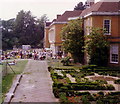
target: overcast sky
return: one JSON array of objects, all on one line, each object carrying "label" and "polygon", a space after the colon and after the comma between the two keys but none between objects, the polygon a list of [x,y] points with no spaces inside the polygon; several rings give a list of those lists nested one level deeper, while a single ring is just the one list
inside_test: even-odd
[{"label": "overcast sky", "polygon": [[[28,11],[30,10],[35,17],[36,15],[39,19],[43,14],[47,14],[48,18],[52,21],[54,19],[55,19],[57,14],[62,14],[67,10],[73,10],[76,4],[77,5],[80,1],[84,2],[87,0],[0,0],[0,17],[3,21],[3,19],[6,20],[13,18],[15,18],[19,11],[22,10]],[[109,2],[118,1],[116,2],[120,1],[120,0],[102,0],[100,1],[105,1]],[[99,1],[101,0],[95,0],[95,2]]]},{"label": "overcast sky", "polygon": [[0,17],[3,21],[3,19],[6,20],[13,18],[15,18],[19,11],[22,10],[28,11],[30,10],[34,16],[37,16],[38,18],[42,16],[43,14],[47,14],[48,18],[51,20],[55,18],[56,18],[57,13],[58,14],[61,14],[65,12],[63,11],[69,10],[73,10],[76,4],[77,5],[80,1],[84,2],[87,0],[0,0]]}]

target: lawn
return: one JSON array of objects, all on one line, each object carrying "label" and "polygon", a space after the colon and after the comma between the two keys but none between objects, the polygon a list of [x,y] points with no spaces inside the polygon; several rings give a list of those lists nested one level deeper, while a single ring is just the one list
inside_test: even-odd
[{"label": "lawn", "polygon": [[[21,60],[16,62],[18,63],[16,65],[12,65],[11,68],[8,66],[7,67],[7,75],[5,75],[2,79],[2,100],[4,100],[5,96],[5,95],[9,90],[12,84],[13,80],[15,77],[17,75],[23,72],[24,69],[28,61],[26,60]],[[12,68],[13,69],[15,73],[12,73],[14,72],[10,69]],[[3,63],[3,65],[4,65],[4,64]],[[1,67],[1,66],[0,65],[0,67]],[[3,70],[4,70],[4,69],[3,68]]]}]

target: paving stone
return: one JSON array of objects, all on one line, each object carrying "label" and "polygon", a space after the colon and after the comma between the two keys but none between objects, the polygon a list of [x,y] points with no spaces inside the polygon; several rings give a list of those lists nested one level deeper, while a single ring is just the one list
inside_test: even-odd
[{"label": "paving stone", "polygon": [[[58,99],[55,98],[52,92],[52,80],[50,76],[50,72],[49,74],[47,67],[47,62],[45,61],[39,61],[33,60],[29,60],[29,61],[24,71],[24,73],[19,85],[16,90],[14,97],[11,102],[58,102]],[[31,74],[28,74],[29,73]]]}]

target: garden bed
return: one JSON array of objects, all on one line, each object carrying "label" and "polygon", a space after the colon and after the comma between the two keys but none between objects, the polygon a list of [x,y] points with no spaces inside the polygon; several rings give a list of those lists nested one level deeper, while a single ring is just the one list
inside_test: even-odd
[{"label": "garden bed", "polygon": [[[51,77],[52,77],[54,83],[53,84],[53,92],[55,96],[55,97],[60,98],[60,101],[63,102],[82,102],[84,104],[87,102],[89,104],[88,102],[100,102],[100,99],[97,99],[97,94],[99,91],[103,91],[103,94],[105,94],[105,92],[109,93],[109,94],[113,92],[114,91],[115,93],[115,87],[111,84],[107,83],[107,81],[114,81],[116,80],[115,76],[110,76],[100,75],[98,74],[102,71],[98,71],[96,66],[95,65],[87,66],[89,65],[77,68],[72,66],[68,68],[59,67],[55,68],[50,68]],[[97,91],[95,92],[96,96],[93,95],[93,93],[90,93],[90,95],[83,95],[77,96],[80,95],[76,93],[78,93],[87,92],[85,91],[90,91],[86,93]],[[120,97],[120,92],[118,95],[113,95],[113,102],[116,101],[120,101],[120,99],[118,97]],[[103,103],[108,99],[107,95],[102,96],[103,100],[104,98],[103,102],[101,99],[102,104]],[[72,78],[76,80],[73,80],[76,82],[72,83],[71,83],[72,81],[71,80]],[[108,74],[114,70],[109,70],[107,75],[110,75]],[[59,70],[58,73],[56,73],[56,70]],[[120,80],[116,81],[117,82],[115,83],[119,83],[119,81]],[[71,77],[71,78],[67,76],[70,75]],[[97,76],[96,75],[95,77],[96,73],[98,73]],[[118,74],[114,72],[116,75]],[[60,75],[62,72],[62,76]],[[101,70],[104,71],[104,69]],[[87,77],[91,76],[90,77],[90,78]],[[107,70],[106,68],[105,70]],[[118,80],[119,78],[118,76]],[[118,96],[116,97],[114,96]],[[111,95],[110,96],[111,98]],[[87,96],[89,97],[86,97]]]}]

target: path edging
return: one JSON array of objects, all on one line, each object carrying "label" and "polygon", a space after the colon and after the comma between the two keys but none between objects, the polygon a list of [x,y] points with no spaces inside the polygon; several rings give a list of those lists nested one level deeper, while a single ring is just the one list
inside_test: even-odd
[{"label": "path edging", "polygon": [[18,85],[19,85],[21,79],[23,75],[24,74],[19,74],[21,75],[17,75],[16,78],[13,83],[8,93],[7,93],[3,104],[6,103],[4,104],[8,103],[9,104],[14,96],[16,90]]}]

